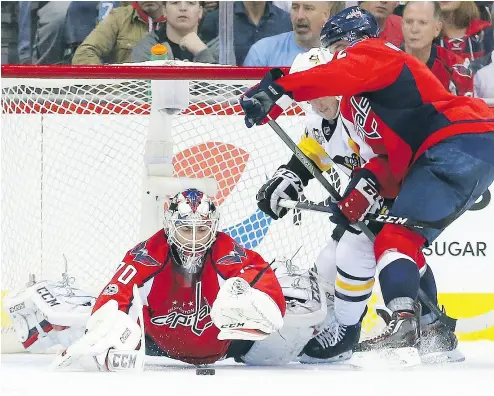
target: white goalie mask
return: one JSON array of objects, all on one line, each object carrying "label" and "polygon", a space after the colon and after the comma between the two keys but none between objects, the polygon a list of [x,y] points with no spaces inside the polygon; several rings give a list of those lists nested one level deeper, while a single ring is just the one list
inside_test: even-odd
[{"label": "white goalie mask", "polygon": [[[333,55],[327,48],[313,48],[306,52],[297,55],[290,69],[290,74],[291,74],[308,70],[316,66],[325,64],[329,62],[333,59]],[[313,100],[314,101],[298,102],[299,106],[303,109],[306,114],[314,112],[318,115],[329,120],[334,119],[339,115],[341,97],[326,97]]]},{"label": "white goalie mask", "polygon": [[175,245],[181,262],[179,263],[188,273],[195,273],[199,271],[204,262],[203,258],[207,251],[215,241],[218,227],[219,217],[219,213],[211,199],[201,192],[195,189],[188,189],[179,193],[172,198],[168,210],[165,211],[164,222],[164,229],[170,245]]}]

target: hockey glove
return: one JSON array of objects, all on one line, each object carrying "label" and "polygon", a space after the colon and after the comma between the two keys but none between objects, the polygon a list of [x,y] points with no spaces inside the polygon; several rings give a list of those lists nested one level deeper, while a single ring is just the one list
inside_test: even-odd
[{"label": "hockey glove", "polygon": [[361,168],[353,172],[350,182],[342,198],[338,203],[338,207],[346,218],[352,223],[363,220],[365,216],[380,197],[379,192],[380,187],[376,177],[372,172],[365,168]]},{"label": "hockey glove", "polygon": [[281,199],[287,199],[297,201],[303,190],[303,184],[299,176],[290,170],[285,166],[281,166],[275,173],[272,178],[265,183],[258,192],[256,197],[258,206],[261,210],[275,220],[284,216],[288,211],[288,209],[277,205]]},{"label": "hockey glove", "polygon": [[282,77],[284,74],[280,69],[276,68],[270,70],[259,83],[248,90],[240,99],[240,104],[245,113],[245,124],[249,129],[254,125],[262,125],[271,120],[275,120],[280,115],[291,105],[293,100],[290,93],[286,92],[283,88],[274,82],[276,80]]},{"label": "hockey glove", "polygon": [[265,338],[270,334],[280,329],[283,325],[283,318],[280,309],[270,296],[263,292],[250,286],[248,282],[242,278],[238,277],[234,277],[226,280],[221,287],[211,309],[210,316],[213,322],[220,330],[217,338],[220,340],[230,339],[253,340],[261,340]]}]

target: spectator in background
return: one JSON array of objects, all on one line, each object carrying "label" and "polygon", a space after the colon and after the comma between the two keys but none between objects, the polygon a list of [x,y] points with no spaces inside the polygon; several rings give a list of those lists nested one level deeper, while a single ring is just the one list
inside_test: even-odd
[{"label": "spectator in background", "polygon": [[475,1],[476,4],[479,11],[480,19],[492,23],[491,18],[492,18],[491,13],[491,9],[493,6],[494,2],[492,1],[487,1],[483,0],[485,1]]},{"label": "spectator in background", "polygon": [[64,27],[64,50],[63,55],[64,63],[72,63],[73,56],[76,50],[96,26],[96,24],[98,17],[98,3],[87,1],[71,1],[67,11]]},{"label": "spectator in background", "polygon": [[163,2],[132,2],[130,6],[114,8],[110,13],[89,35],[77,49],[72,60],[72,64],[99,64],[103,63],[103,59],[109,63],[122,63],[131,61],[131,53],[136,44],[140,41],[150,32],[158,28],[165,21],[163,5]]},{"label": "spectator in background", "polygon": [[[274,5],[269,1],[238,1],[234,3],[234,18],[233,27],[235,56],[237,65],[242,65],[250,47],[256,42],[261,39],[267,37],[290,31],[292,27],[289,14]],[[207,14],[201,25],[200,35],[206,41],[212,40],[218,36],[219,30],[219,10],[214,10]]]},{"label": "spectator in background", "polygon": [[165,4],[165,13],[168,20],[160,28],[152,32],[137,44],[132,51],[132,62],[141,62],[149,60],[151,53],[151,48],[158,43],[167,46],[169,59],[187,60],[196,62],[209,63],[218,63],[219,49],[217,38],[206,45],[198,35],[198,28],[203,12],[203,8],[198,1],[167,1]]},{"label": "spectator in background", "polygon": [[[122,2],[118,1],[100,1],[98,5],[98,22],[100,22],[103,20],[108,16],[112,9],[116,8],[120,6],[123,6]],[[124,4],[127,5],[129,4]]]},{"label": "spectator in background", "polygon": [[403,41],[402,24],[402,17],[393,14],[394,9],[398,6],[398,1],[389,2],[385,1],[366,1],[361,3],[361,7],[369,11],[376,19],[379,25],[380,31],[379,37],[399,47]]},{"label": "spectator in background", "polygon": [[19,63],[18,52],[17,53],[18,41],[18,8],[19,10],[18,2],[6,1],[0,2],[1,14],[1,64],[15,64]]},{"label": "spectator in background", "polygon": [[476,97],[483,98],[487,98],[494,99],[494,51],[491,54],[491,59],[489,64],[481,69],[475,74],[474,81],[474,93]]},{"label": "spectator in background", "polygon": [[218,1],[204,1],[203,4],[204,14],[206,14],[216,9],[218,9],[219,5]]},{"label": "spectator in background", "polygon": [[464,64],[464,59],[446,49],[433,44],[434,39],[438,37],[442,29],[441,14],[441,9],[437,1],[416,2],[407,2],[403,11],[403,28],[404,42],[403,49],[409,54],[414,56],[426,64],[443,85],[447,89],[453,94],[463,96],[473,96],[473,82],[472,75],[468,68]]},{"label": "spectator in background", "polygon": [[[20,1],[19,6],[18,23],[19,27],[18,42],[19,63],[48,64],[57,64],[62,62],[63,54],[63,28],[65,19],[70,2],[60,1],[37,2],[39,8],[35,9],[36,2],[27,1]],[[32,12],[35,12],[36,17],[32,19]]]},{"label": "spectator in background", "polygon": [[293,1],[291,11],[291,19],[293,31],[262,39],[253,45],[250,49],[244,62],[243,66],[290,66],[297,55],[320,45],[320,40],[319,38],[322,27],[332,13],[332,7],[337,6],[339,2],[329,2],[325,1],[317,2],[305,2]]},{"label": "spectator in background", "polygon": [[471,1],[452,1],[448,2],[440,2],[440,6],[442,11],[443,27],[442,34],[438,44],[464,58],[468,59],[472,62],[471,67],[473,71],[476,71],[489,61],[491,52],[494,48],[493,29],[491,23],[481,20],[479,12],[475,2]]}]

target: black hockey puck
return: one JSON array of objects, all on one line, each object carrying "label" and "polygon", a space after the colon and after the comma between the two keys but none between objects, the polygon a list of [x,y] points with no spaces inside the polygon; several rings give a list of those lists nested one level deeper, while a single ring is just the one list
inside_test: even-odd
[{"label": "black hockey puck", "polygon": [[196,371],[196,375],[215,375],[215,369],[213,368],[197,368]]}]

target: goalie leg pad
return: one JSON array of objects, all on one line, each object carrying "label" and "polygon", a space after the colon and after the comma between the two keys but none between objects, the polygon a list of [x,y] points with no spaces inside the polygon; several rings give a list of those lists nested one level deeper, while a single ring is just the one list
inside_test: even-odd
[{"label": "goalie leg pad", "polygon": [[38,353],[56,352],[61,347],[66,347],[83,335],[86,323],[90,315],[94,298],[82,291],[68,285],[62,285],[61,282],[41,281],[23,290],[10,292],[5,296],[4,303],[5,309],[11,320],[17,337],[25,349],[30,352]]},{"label": "goalie leg pad", "polygon": [[272,334],[264,340],[255,342],[248,352],[240,358],[245,364],[252,365],[284,365],[297,360],[298,356],[312,337],[314,330],[312,327],[296,327],[284,326],[280,331]]},{"label": "goalie leg pad", "polygon": [[[118,309],[118,303],[114,300],[110,300],[90,316],[85,335],[71,345],[57,357],[54,363],[54,368],[69,366],[76,360],[84,369],[89,370],[96,368],[100,370],[108,368],[107,363],[108,352],[113,348],[117,351],[132,352],[135,350],[141,340],[141,328],[130,316]],[[92,365],[88,365],[87,361],[92,362]],[[93,365],[95,361],[97,368]]]}]

